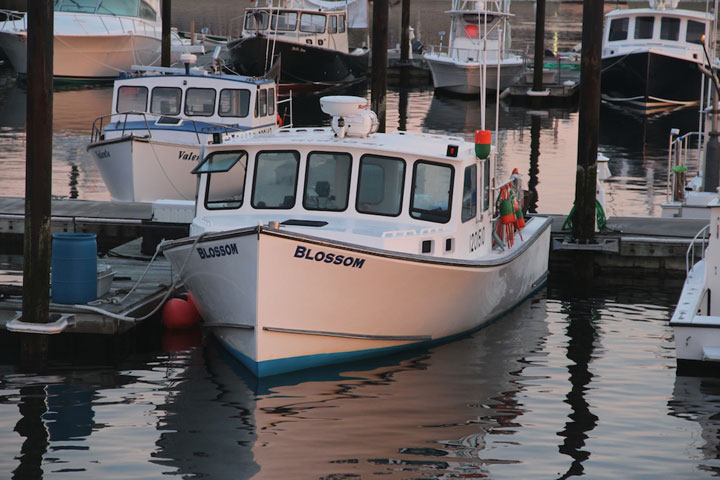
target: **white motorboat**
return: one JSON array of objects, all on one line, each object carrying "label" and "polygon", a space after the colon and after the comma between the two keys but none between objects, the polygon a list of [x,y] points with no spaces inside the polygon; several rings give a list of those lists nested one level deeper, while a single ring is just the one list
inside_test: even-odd
[{"label": "white motorboat", "polygon": [[[516,82],[524,71],[524,58],[510,51],[511,38],[507,20],[511,15],[509,12],[510,0],[495,1],[475,0],[452,0],[452,9],[446,12],[451,16],[450,36],[447,50],[440,49],[436,52],[434,48],[422,55],[431,70],[434,88],[460,94],[477,94],[486,87],[490,90],[503,90]],[[481,82],[482,70],[485,70],[486,82]]]},{"label": "white motorboat", "polygon": [[[153,67],[141,69],[114,83],[112,114],[97,118],[93,125],[90,143],[87,148],[97,165],[113,201],[130,202],[152,202],[158,200],[194,200],[197,186],[196,177],[190,173],[200,158],[201,145],[220,141],[224,134],[233,133],[237,136],[271,132],[278,127],[277,90],[275,82],[270,79],[221,74],[219,68],[214,75],[200,68],[189,68],[189,63],[185,69]],[[185,60],[192,61],[193,56],[186,55]]]},{"label": "white motorboat", "polygon": [[[481,327],[515,306],[544,283],[548,267],[550,219],[534,215],[519,232],[519,218],[522,193],[518,174],[501,184],[495,180],[495,153],[487,142],[487,154],[462,138],[406,132],[378,134],[376,114],[366,109],[366,99],[356,97],[326,97],[321,100],[324,111],[333,116],[331,128],[282,128],[275,132],[204,147],[204,160],[193,170],[199,177],[196,213],[187,238],[163,242],[159,247],[196,301],[206,323],[225,346],[259,377],[362,358],[444,341]],[[499,211],[495,199],[502,198]]]},{"label": "white motorboat", "polygon": [[708,64],[710,56],[714,69],[718,67],[714,46],[717,39],[713,13],[681,9],[677,8],[678,0],[650,0],[650,8],[617,9],[606,14],[602,51],[602,74],[601,82],[602,98],[606,101],[632,107],[650,113],[690,105],[697,105],[701,97],[703,80],[702,68],[710,69]]},{"label": "white motorboat", "polygon": [[[129,71],[132,65],[152,65],[160,62],[161,52],[162,28],[160,10],[160,0],[54,0],[54,44],[53,48],[54,62],[53,73],[56,78],[74,81],[110,79],[117,78],[121,72]],[[0,23],[0,46],[5,52],[15,71],[22,75],[27,73],[27,17],[25,12],[3,10],[8,20]],[[174,31],[172,41],[177,50],[183,43]]]},{"label": "white motorboat", "polygon": [[[675,311],[670,321],[674,335],[678,368],[710,366],[716,370],[720,365],[720,295],[713,294],[720,286],[720,200],[717,194],[715,200],[710,203],[710,224],[698,233],[688,251],[687,260],[688,266],[687,277]],[[702,257],[698,262],[690,266],[697,256]]]}]

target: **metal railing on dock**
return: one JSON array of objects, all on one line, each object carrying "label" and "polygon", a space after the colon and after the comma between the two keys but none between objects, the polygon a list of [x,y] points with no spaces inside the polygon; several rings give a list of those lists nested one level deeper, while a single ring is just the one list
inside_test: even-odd
[{"label": "metal railing on dock", "polygon": [[[678,136],[679,132],[677,129],[672,129],[670,133],[668,149],[667,177],[666,198],[667,201],[680,201],[684,200],[684,194],[691,156],[690,153],[695,148],[697,153],[696,160],[696,168],[695,175],[700,179],[704,168],[703,161],[704,140],[705,136],[703,132],[697,131],[689,132]],[[691,140],[697,136],[696,146],[692,146]]]}]

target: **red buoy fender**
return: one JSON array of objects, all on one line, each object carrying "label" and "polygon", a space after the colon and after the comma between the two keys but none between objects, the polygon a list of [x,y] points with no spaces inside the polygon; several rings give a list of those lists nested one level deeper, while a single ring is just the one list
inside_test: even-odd
[{"label": "red buoy fender", "polygon": [[193,305],[189,302],[179,298],[174,298],[167,301],[163,307],[161,316],[163,325],[167,328],[172,329],[185,329],[193,326],[199,323],[200,317]]}]

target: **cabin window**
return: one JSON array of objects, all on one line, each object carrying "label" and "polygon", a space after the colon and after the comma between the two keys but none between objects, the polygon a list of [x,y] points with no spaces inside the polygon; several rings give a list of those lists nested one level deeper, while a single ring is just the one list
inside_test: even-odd
[{"label": "cabin window", "polygon": [[628,36],[629,20],[628,18],[620,18],[611,20],[609,30],[608,41],[617,41],[626,40]]},{"label": "cabin window", "polygon": [[490,161],[486,159],[483,163],[483,200],[483,211],[487,211],[490,207]]},{"label": "cabin window", "polygon": [[[82,1],[74,0],[70,1],[66,0],[62,3],[65,5],[73,3],[76,4],[89,4],[98,5],[97,13],[100,14],[106,14],[137,17],[139,16],[137,0],[102,0],[99,5],[97,0],[80,0]],[[139,12],[142,13],[142,6]],[[70,10],[63,9],[63,11],[68,11]]]},{"label": "cabin window", "polygon": [[189,116],[212,116],[214,113],[215,99],[216,93],[214,89],[200,88],[190,88],[186,90],[185,109],[185,114]]},{"label": "cabin window", "polygon": [[276,151],[274,152],[262,152],[258,153],[255,164],[255,170],[252,203],[253,208],[260,209],[289,209],[295,206],[297,181],[300,156],[297,151]]},{"label": "cabin window", "polygon": [[297,12],[282,12],[278,13],[273,13],[271,23],[271,29],[281,31],[295,31],[297,27]]},{"label": "cabin window", "polygon": [[219,115],[225,117],[246,117],[249,113],[250,96],[250,91],[245,89],[223,89],[220,93],[220,97],[218,109]]},{"label": "cabin window", "polygon": [[680,18],[662,17],[661,21],[661,25],[660,38],[664,40],[669,40],[676,41],[679,39],[680,23]]},{"label": "cabin window", "polygon": [[338,33],[344,33],[346,29],[345,26],[345,17],[344,15],[340,15],[339,17],[338,15]]},{"label": "cabin window", "polygon": [[268,13],[264,11],[251,11],[246,14],[245,23],[245,30],[251,31],[254,30],[266,30],[268,26]]},{"label": "cabin window", "polygon": [[348,153],[314,152],[308,155],[307,162],[307,169],[305,183],[305,192],[303,203],[304,209],[311,210],[343,211],[347,209],[349,194],[352,157]]},{"label": "cabin window", "polygon": [[117,113],[136,112],[145,112],[147,108],[148,89],[146,87],[138,86],[123,86],[118,89],[117,106]]},{"label": "cabin window", "polygon": [[410,215],[414,218],[433,222],[446,223],[450,220],[453,178],[453,168],[447,165],[418,161],[414,166]]},{"label": "cabin window", "polygon": [[702,36],[705,34],[705,25],[704,23],[691,20],[688,20],[687,24],[686,39],[687,43],[703,44]]},{"label": "cabin window", "polygon": [[259,90],[257,93],[255,109],[255,117],[260,117],[267,116],[267,96],[268,90]]},{"label": "cabin window", "polygon": [[475,164],[465,168],[463,186],[462,209],[462,223],[476,217],[477,209],[477,165]]},{"label": "cabin window", "polygon": [[248,154],[244,151],[218,151],[210,154],[191,172],[195,174],[208,173],[205,203],[205,207],[209,209],[237,209],[242,205],[244,193]]},{"label": "cabin window", "polygon": [[152,90],[151,113],[154,113],[164,115],[178,115],[180,112],[181,96],[182,92],[180,88],[166,87],[157,87]]},{"label": "cabin window", "polygon": [[300,31],[304,32],[313,33],[324,33],[325,29],[326,17],[323,15],[304,13],[301,15],[300,26]]},{"label": "cabin window", "polygon": [[337,18],[339,18],[335,15],[329,17],[329,22],[328,33],[332,34],[337,33]]},{"label": "cabin window", "polygon": [[156,21],[156,13],[154,9],[144,0],[140,0],[139,15],[140,18],[152,21]]},{"label": "cabin window", "polygon": [[268,115],[274,115],[275,113],[275,90],[272,88],[267,90],[268,94],[267,95],[267,109]]},{"label": "cabin window", "polygon": [[398,216],[401,210],[405,170],[405,162],[401,159],[371,155],[364,155],[360,161],[360,166],[356,204],[357,210],[362,213],[391,216]]},{"label": "cabin window", "polygon": [[649,17],[636,17],[635,24],[634,39],[651,39],[653,36],[654,22],[655,18],[651,16]]}]

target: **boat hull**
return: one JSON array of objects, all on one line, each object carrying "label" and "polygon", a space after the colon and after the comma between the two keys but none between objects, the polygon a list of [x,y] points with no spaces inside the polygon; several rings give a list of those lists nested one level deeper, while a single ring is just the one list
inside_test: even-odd
[{"label": "boat hull", "polygon": [[[129,71],[132,65],[154,65],[160,60],[160,37],[137,35],[54,35],[54,52],[53,75],[57,78],[71,80],[100,79],[116,79],[121,72]],[[27,74],[27,35],[0,32],[0,46],[6,53],[14,69],[21,75]]]},{"label": "boat hull", "polygon": [[695,62],[657,53],[650,51],[641,52],[602,58],[601,90],[603,99],[610,102],[629,105],[639,109],[649,110],[698,104],[700,98],[702,74]]},{"label": "boat hull", "polygon": [[226,347],[257,376],[262,377],[306,368],[376,356],[403,349],[419,347],[446,340],[481,327],[515,306],[543,283],[547,270],[550,231],[548,219],[537,217],[529,221],[525,241],[514,250],[491,261],[459,262],[371,249],[263,227],[250,228],[165,243],[163,253],[180,272],[186,286],[198,304],[206,324]]},{"label": "boat hull", "polygon": [[[423,56],[430,69],[435,89],[463,95],[479,94],[481,90],[481,65],[476,62],[458,62],[445,55],[430,54]],[[522,58],[513,60],[502,61],[500,72],[500,91],[516,83],[522,74],[524,69]],[[488,64],[486,69],[487,83],[487,89],[493,91],[497,90],[497,63]]]},{"label": "boat hull", "polygon": [[[351,83],[362,80],[367,76],[369,55],[366,51],[359,55],[341,52],[326,48],[310,45],[305,45],[277,40],[274,47],[275,56],[279,54],[281,66],[280,83],[300,83],[323,84]],[[240,74],[251,76],[263,76],[266,72],[266,63],[265,56],[268,48],[266,39],[260,35],[238,39],[228,44],[228,49],[233,70]]]}]

